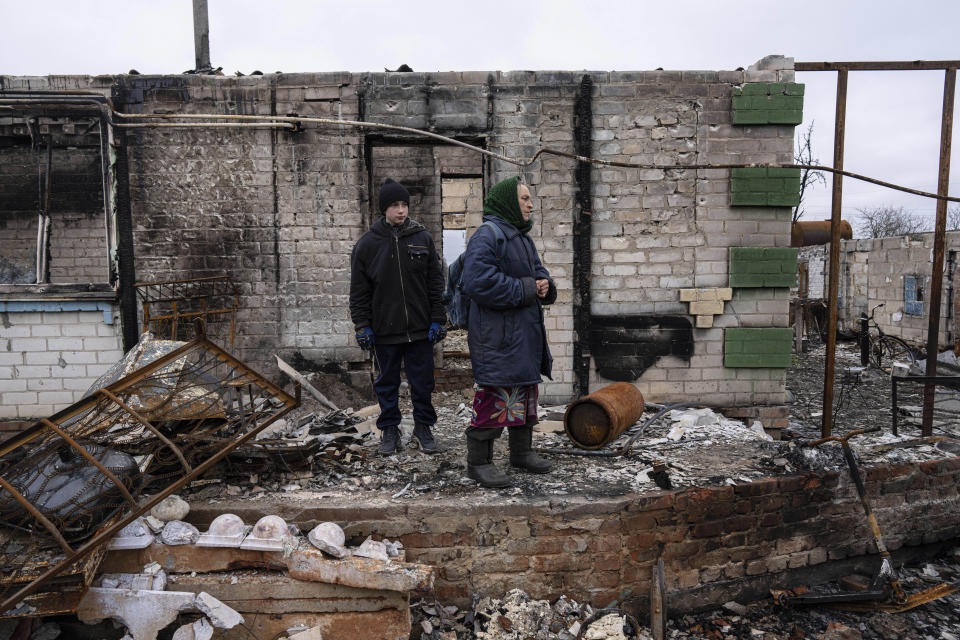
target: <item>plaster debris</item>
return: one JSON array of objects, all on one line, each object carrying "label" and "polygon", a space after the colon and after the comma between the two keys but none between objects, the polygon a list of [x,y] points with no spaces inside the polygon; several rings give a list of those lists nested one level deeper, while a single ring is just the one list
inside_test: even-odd
[{"label": "plaster debris", "polygon": [[140,549],[145,548],[154,542],[154,537],[147,525],[142,518],[138,518],[118,532],[116,536],[110,540],[107,546],[107,550],[120,549]]},{"label": "plaster debris", "polygon": [[175,545],[192,544],[196,543],[200,535],[199,530],[193,525],[182,521],[174,520],[167,523],[160,534],[160,541],[167,545]]},{"label": "plaster debris", "polygon": [[206,618],[202,618],[192,623],[182,626],[173,635],[172,640],[211,640],[214,632],[214,628]]},{"label": "plaster debris", "polygon": [[288,630],[288,640],[324,640],[319,627],[312,627],[312,628],[296,631]]},{"label": "plaster debris", "polygon": [[[638,637],[635,635],[629,636],[624,632],[625,622],[625,618],[621,615],[615,613],[611,613],[593,622],[582,636],[584,640],[627,640],[631,637]],[[648,634],[644,633],[640,638],[651,638]]]},{"label": "plaster debris", "polygon": [[126,627],[133,640],[154,640],[160,630],[175,622],[181,612],[195,608],[195,594],[184,592],[160,591],[136,591],[120,589],[106,589],[91,586],[81,601],[77,611],[78,618],[84,623],[95,623],[111,617]]},{"label": "plaster debris", "polygon": [[152,533],[157,534],[164,528],[165,522],[151,515],[148,515],[143,518],[143,520],[148,527]]},{"label": "plaster debris", "polygon": [[103,588],[137,590],[160,591],[166,589],[167,577],[164,571],[161,570],[151,573],[129,574],[131,573],[117,574],[103,574],[99,585]]},{"label": "plaster debris", "polygon": [[213,626],[224,629],[231,629],[239,624],[243,624],[244,618],[233,609],[224,604],[217,599],[205,592],[200,592],[196,597],[196,607],[208,617]]},{"label": "plaster debris", "polygon": [[364,557],[386,561],[390,561],[386,546],[382,541],[376,541],[368,537],[357,549],[352,552],[354,556]]},{"label": "plaster debris", "polygon": [[322,551],[331,555],[337,558],[342,558],[350,554],[344,546],[345,540],[345,535],[343,529],[335,523],[331,522],[326,522],[318,525],[308,533],[308,540],[316,547]]},{"label": "plaster debris", "polygon": [[162,521],[167,522],[178,520],[183,520],[189,513],[190,508],[188,503],[178,495],[174,494],[169,496],[153,507],[150,512],[150,515]]},{"label": "plaster debris", "polygon": [[404,545],[399,540],[392,542],[389,540],[385,539],[383,542],[387,552],[388,556],[392,558],[399,557]]}]

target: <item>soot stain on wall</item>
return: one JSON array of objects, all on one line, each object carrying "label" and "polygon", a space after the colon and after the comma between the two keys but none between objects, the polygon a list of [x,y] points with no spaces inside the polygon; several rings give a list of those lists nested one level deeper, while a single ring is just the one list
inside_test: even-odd
[{"label": "soot stain on wall", "polygon": [[647,315],[637,316],[591,317],[589,337],[591,352],[596,364],[597,373],[608,380],[633,382],[662,357],[671,355],[689,361],[694,352],[694,343],[692,326],[688,318],[680,316]]}]

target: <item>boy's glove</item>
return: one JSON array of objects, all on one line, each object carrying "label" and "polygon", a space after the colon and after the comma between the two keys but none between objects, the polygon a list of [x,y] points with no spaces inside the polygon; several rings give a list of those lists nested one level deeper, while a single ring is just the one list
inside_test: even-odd
[{"label": "boy's glove", "polygon": [[356,332],[355,336],[358,344],[363,349],[368,350],[373,348],[375,342],[373,330],[368,327],[365,327]]},{"label": "boy's glove", "polygon": [[434,322],[429,326],[428,337],[431,343],[436,343],[444,339],[447,334],[447,330],[438,323]]}]

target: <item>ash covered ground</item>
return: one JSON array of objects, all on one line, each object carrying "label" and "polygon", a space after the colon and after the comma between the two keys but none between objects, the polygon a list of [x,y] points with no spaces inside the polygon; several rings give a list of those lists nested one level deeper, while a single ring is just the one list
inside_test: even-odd
[{"label": "ash covered ground", "polygon": [[[684,410],[662,416],[637,437],[628,455],[579,456],[563,432],[537,433],[534,442],[554,464],[554,472],[542,476],[509,471],[505,435],[496,443],[496,462],[510,474],[515,486],[498,490],[483,489],[465,477],[463,431],[469,420],[472,389],[434,394],[439,420],[434,432],[443,452],[430,457],[408,444],[413,422],[403,424],[405,448],[401,454],[379,457],[376,434],[342,436],[349,459],[314,459],[307,470],[225,474],[214,483],[199,483],[187,491],[191,501],[228,502],[236,499],[313,502],[320,498],[357,500],[378,503],[462,497],[477,503],[521,501],[541,497],[620,495],[660,490],[651,467],[663,462],[671,487],[715,486],[807,470],[847,470],[838,445],[830,444],[813,451],[796,443],[819,437],[825,347],[816,343],[809,352],[796,356],[787,376],[792,440],[771,441],[757,427],[729,420],[708,410]],[[847,612],[824,608],[786,608],[768,600],[752,603],[729,603],[723,609],[669,619],[667,638],[726,640],[877,639],[954,640],[960,637],[960,595],[954,594],[903,613]],[[900,397],[900,436],[892,436],[889,374],[873,369],[859,370],[859,352],[853,343],[839,343],[836,366],[834,435],[842,436],[854,429],[879,427],[879,431],[856,437],[850,441],[863,465],[954,457],[958,452],[954,436],[960,432],[953,407],[960,409],[960,392],[938,390],[934,440],[920,438],[920,387],[904,388]],[[481,598],[471,610],[461,610],[430,599],[412,602],[413,638],[444,640],[533,638],[572,640],[594,610],[571,602],[531,603],[521,594],[498,601]],[[895,568],[908,595],[942,582],[960,581],[960,548],[948,548],[937,558]],[[292,426],[312,413],[320,417],[327,412],[309,399],[288,422]],[[637,631],[628,625],[615,634],[597,637],[650,638],[643,618]],[[619,451],[653,412],[649,412],[606,451]],[[564,407],[545,407],[540,415],[545,425],[561,420]],[[344,417],[337,429],[346,434],[361,418]],[[837,582],[817,587],[816,592],[841,591]],[[404,415],[410,415],[409,393],[402,392]],[[448,361],[448,366],[465,366],[467,360]],[[358,396],[356,410],[370,401]]]},{"label": "ash covered ground", "polygon": [[[551,473],[540,475],[521,473],[509,467],[506,433],[495,443],[495,462],[510,475],[514,486],[502,490],[484,489],[466,477],[464,429],[469,425],[473,392],[471,388],[433,394],[439,420],[433,429],[441,452],[435,455],[422,454],[411,437],[413,426],[408,388],[401,387],[401,406],[404,412],[402,452],[385,457],[378,455],[378,432],[372,426],[377,411],[369,409],[370,397],[357,394],[351,398],[347,388],[325,376],[321,389],[336,395],[338,406],[352,410],[333,415],[304,392],[304,404],[288,417],[273,443],[296,443],[316,432],[339,449],[338,456],[314,455],[307,462],[266,464],[232,455],[232,462],[189,490],[193,500],[277,498],[277,493],[292,501],[349,496],[350,500],[410,500],[469,496],[473,499],[496,501],[511,497],[560,499],[564,496],[610,496],[672,488],[731,484],[806,470],[845,470],[838,445],[826,445],[814,451],[798,446],[797,439],[814,439],[820,436],[824,346],[818,345],[797,357],[787,377],[792,440],[771,440],[758,426],[730,420],[705,408],[670,411],[637,434],[654,412],[649,410],[631,429],[596,455],[575,448],[562,430],[563,406],[541,408],[542,431],[535,434],[534,445],[555,465]],[[875,369],[858,370],[859,354],[853,343],[838,343],[833,434],[841,436],[854,429],[879,428],[875,432],[856,437],[850,442],[864,465],[954,457],[960,450],[952,438],[936,442],[920,440],[920,386],[903,387],[900,394],[900,436],[892,436],[889,374]],[[959,432],[960,392],[942,389],[938,391],[934,435],[951,437]],[[447,367],[469,367],[469,359],[447,358]],[[368,406],[368,416],[354,417],[356,411]],[[662,474],[651,473],[655,463],[664,465]],[[629,440],[634,439],[626,455],[620,454]]]}]

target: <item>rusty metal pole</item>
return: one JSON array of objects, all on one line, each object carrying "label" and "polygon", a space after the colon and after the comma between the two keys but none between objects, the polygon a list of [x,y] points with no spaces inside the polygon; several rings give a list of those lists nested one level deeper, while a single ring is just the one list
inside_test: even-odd
[{"label": "rusty metal pole", "polygon": [[[926,376],[935,376],[939,341],[939,337],[947,210],[947,200],[937,200],[934,253],[931,280],[927,343]],[[944,88],[938,184],[938,195],[944,196],[948,195],[955,91],[956,85],[956,67],[946,70]],[[924,388],[922,420],[922,436],[931,436],[935,393],[935,384],[927,383]]]},{"label": "rusty metal pole", "polygon": [[209,28],[207,0],[193,0],[193,13],[194,29],[195,51],[195,70],[208,69],[211,67],[209,45]]},{"label": "rusty metal pole", "polygon": [[[833,177],[831,233],[828,294],[829,315],[827,331],[827,344],[824,377],[821,436],[826,437],[831,435],[832,425],[836,347],[836,336],[838,313],[839,265],[842,193],[842,175],[834,173]],[[838,69],[835,126],[834,153],[833,167],[842,170],[843,164],[845,125],[845,115],[848,73],[847,68]]]}]

